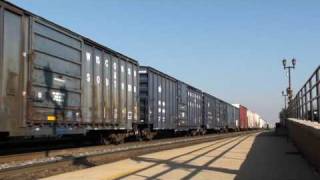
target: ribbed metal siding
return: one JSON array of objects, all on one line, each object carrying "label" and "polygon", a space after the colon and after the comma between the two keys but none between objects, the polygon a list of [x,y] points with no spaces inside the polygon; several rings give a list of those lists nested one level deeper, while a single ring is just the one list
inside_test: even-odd
[{"label": "ribbed metal siding", "polygon": [[103,49],[94,46],[90,44],[86,44],[85,49],[85,58],[83,62],[83,79],[82,83],[83,87],[83,102],[82,111],[84,114],[84,122],[92,124],[101,125],[108,128],[114,128],[131,129],[133,122],[137,121],[138,116],[137,107],[138,106],[137,99],[138,97],[136,93],[137,89],[137,71],[136,73],[137,66],[124,58],[115,57],[114,55],[110,54]]},{"label": "ribbed metal siding", "polygon": [[103,111],[104,122],[108,124],[110,124],[114,121],[111,120],[113,119],[112,112],[112,105],[111,101],[112,97],[111,87],[112,81],[111,77],[112,73],[112,67],[111,56],[108,54],[104,52],[103,53],[103,58],[101,62],[103,66],[103,77],[101,80],[103,83],[103,102],[104,106]]},{"label": "ribbed metal siding", "polygon": [[82,93],[83,97],[82,104],[82,110],[83,122],[86,123],[91,123],[91,119],[93,118],[92,109],[93,111],[93,105],[92,96],[93,94],[92,89],[93,85],[92,80],[93,73],[92,60],[93,58],[92,49],[90,46],[86,46],[85,49],[85,57],[83,58],[82,65],[82,71],[83,69],[82,76],[83,74],[82,81]]},{"label": "ribbed metal siding", "polygon": [[247,108],[241,105],[240,106],[240,129],[248,129],[248,121]]},{"label": "ribbed metal siding", "polygon": [[81,64],[82,48],[81,41],[75,37],[43,21],[35,19],[32,19],[31,49],[33,56],[30,72],[31,72],[31,88],[29,93],[33,99],[29,102],[28,121],[47,121],[47,116],[54,115],[59,122],[80,122],[81,90]]},{"label": "ribbed metal siding", "polygon": [[202,122],[202,92],[180,81],[179,80],[178,87],[178,126],[182,129],[196,129],[201,128]]},{"label": "ribbed metal siding", "polygon": [[188,90],[188,126],[191,128],[200,128],[202,124],[202,92],[198,90],[192,89],[194,88],[189,87]]},{"label": "ribbed metal siding", "polygon": [[[20,128],[25,125],[24,120],[25,104],[25,100],[23,97],[26,91],[26,79],[25,79],[27,63],[26,58],[21,56],[22,53],[25,52],[25,46],[24,42],[26,38],[24,37],[26,34],[23,29],[25,23],[22,15],[16,13],[8,10],[0,6],[0,27],[1,25],[0,32],[0,132],[7,132],[13,130],[9,135],[16,135],[16,130]],[[2,5],[1,1],[0,5]]]},{"label": "ribbed metal siding", "polygon": [[[166,75],[153,69],[145,67],[140,67],[140,83],[141,91],[140,89],[142,101],[146,103],[141,106],[146,109],[142,109],[144,123],[151,124],[154,129],[161,130],[167,130],[174,129],[176,125],[176,108],[177,110],[176,101],[176,94],[177,82],[173,79]],[[148,107],[143,107],[146,105]]]},{"label": "ribbed metal siding", "polygon": [[204,115],[203,119],[204,125],[206,129],[215,129],[219,128],[218,124],[219,112],[218,114],[219,110],[218,112],[219,105],[216,98],[208,94],[203,93],[203,102],[204,100],[203,106],[204,112],[203,110]]},{"label": "ribbed metal siding", "polygon": [[229,104],[227,104],[227,118],[228,122],[227,124],[229,128],[234,129],[236,128],[236,121],[235,117],[236,119],[235,114],[235,107]]},{"label": "ribbed metal siding", "polygon": [[133,71],[134,75],[133,80],[133,94],[132,92],[133,96],[133,122],[136,123],[138,122],[139,116],[139,93],[138,95],[139,84],[138,67],[137,65],[133,65]]},{"label": "ribbed metal siding", "polygon": [[239,108],[235,107],[234,106],[235,120],[235,124],[236,128],[240,128],[240,123],[239,125],[240,121],[240,112]]},{"label": "ribbed metal siding", "polygon": [[228,125],[228,118],[227,105],[226,103],[220,100],[220,127],[223,128],[227,127]]},{"label": "ribbed metal siding", "polygon": [[178,82],[177,95],[177,99],[178,99],[177,103],[178,107],[178,118],[177,125],[178,127],[183,129],[184,128],[188,128],[188,96],[187,85],[181,82]]}]

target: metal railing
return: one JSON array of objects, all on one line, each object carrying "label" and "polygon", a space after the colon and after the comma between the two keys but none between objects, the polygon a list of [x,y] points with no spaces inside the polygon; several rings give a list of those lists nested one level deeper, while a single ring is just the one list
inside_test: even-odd
[{"label": "metal railing", "polygon": [[296,95],[294,99],[290,102],[287,110],[289,117],[303,120],[307,120],[316,121],[320,122],[319,112],[320,110],[320,66],[319,66],[300,90]]}]

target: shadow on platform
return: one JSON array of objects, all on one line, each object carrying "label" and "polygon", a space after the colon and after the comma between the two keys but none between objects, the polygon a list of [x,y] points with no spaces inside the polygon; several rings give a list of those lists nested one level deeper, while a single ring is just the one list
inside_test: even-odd
[{"label": "shadow on platform", "polygon": [[[175,178],[184,180],[193,179],[208,179],[212,180],[216,179],[220,180],[226,179],[245,180],[298,180],[302,179],[307,180],[315,180],[319,178],[311,169],[292,144],[287,142],[286,138],[275,136],[273,132],[265,132],[253,137],[252,136],[253,141],[244,142],[252,135],[243,136],[211,144],[176,156],[166,160],[150,157],[142,156],[131,159],[137,162],[144,162],[151,163],[151,165],[121,177],[117,179],[135,179],[135,178],[151,180],[158,179],[164,179],[163,177],[176,170],[184,170],[185,173],[182,178]],[[242,153],[245,158],[229,157],[226,155],[229,153],[235,153],[235,152],[241,143],[247,144],[240,147],[247,147],[246,154]],[[240,162],[241,166],[236,168],[227,165],[219,166],[213,164],[219,160],[222,160],[230,162]],[[204,164],[195,166],[193,162],[202,157],[210,158]],[[192,158],[181,162],[182,161],[177,162],[178,159],[187,156],[192,156]],[[161,166],[166,168],[155,170],[154,169]],[[210,173],[215,175],[219,173],[219,176],[210,176]],[[215,152],[214,156],[209,154]],[[204,171],[206,175],[201,175]],[[217,177],[223,177],[225,178],[219,179]]]},{"label": "shadow on platform", "polygon": [[262,180],[302,180],[316,180],[320,178],[313,170],[307,162],[298,151],[290,141],[284,136],[276,136],[274,132],[266,132],[258,135],[255,139],[245,161],[243,163],[237,173],[235,180],[253,180],[257,179]]}]

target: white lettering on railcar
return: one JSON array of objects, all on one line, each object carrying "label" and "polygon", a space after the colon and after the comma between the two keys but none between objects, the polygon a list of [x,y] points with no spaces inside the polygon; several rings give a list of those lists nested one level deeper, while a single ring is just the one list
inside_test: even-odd
[{"label": "white lettering on railcar", "polygon": [[108,88],[109,84],[109,79],[107,78],[106,77],[105,82],[105,83]]},{"label": "white lettering on railcar", "polygon": [[59,82],[60,83],[65,83],[65,80],[64,79],[55,77],[54,80],[55,81]]},{"label": "white lettering on railcar", "polygon": [[[139,74],[146,74],[148,72],[145,70],[139,70]],[[134,76],[136,76],[136,71],[134,71]]]},{"label": "white lettering on railcar", "polygon": [[132,85],[130,84],[128,84],[128,91],[131,92],[132,90]]},{"label": "white lettering on railcar", "polygon": [[96,78],[97,84],[100,84],[101,78],[100,80],[100,76],[97,76]]},{"label": "white lettering on railcar", "polygon": [[56,91],[54,91],[52,92],[53,100],[59,103],[63,102],[63,100],[64,94],[60,92]]},{"label": "white lettering on railcar", "polygon": [[107,59],[105,59],[105,65],[108,69],[109,65],[109,60]]},{"label": "white lettering on railcar", "polygon": [[91,77],[90,73],[87,73],[86,76],[87,82],[90,82],[91,81]]},{"label": "white lettering on railcar", "polygon": [[96,56],[96,64],[100,65],[100,57],[98,56]]},{"label": "white lettering on railcar", "polygon": [[91,53],[87,52],[86,53],[86,60],[89,61],[91,60]]},{"label": "white lettering on railcar", "polygon": [[40,99],[42,99],[42,92],[38,92],[37,97]]},{"label": "white lettering on railcar", "polygon": [[132,120],[132,112],[130,110],[128,113],[128,120]]}]

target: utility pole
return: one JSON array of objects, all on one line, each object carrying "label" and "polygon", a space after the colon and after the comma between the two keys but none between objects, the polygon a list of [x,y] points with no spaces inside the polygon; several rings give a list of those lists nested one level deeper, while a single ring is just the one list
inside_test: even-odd
[{"label": "utility pole", "polygon": [[292,65],[287,65],[287,60],[285,59],[284,58],[282,62],[283,62],[284,71],[285,70],[287,69],[288,70],[288,74],[289,78],[288,77],[289,83],[289,87],[287,89],[287,93],[289,104],[292,100],[293,96],[292,86],[291,79],[291,70],[294,69],[295,69],[296,63],[296,59],[293,58],[291,61]]},{"label": "utility pole", "polygon": [[286,111],[287,107],[287,97],[288,95],[284,93],[286,92],[282,91],[282,95],[284,98],[284,108]]}]

